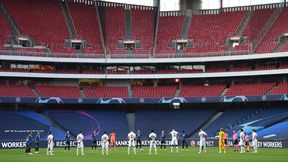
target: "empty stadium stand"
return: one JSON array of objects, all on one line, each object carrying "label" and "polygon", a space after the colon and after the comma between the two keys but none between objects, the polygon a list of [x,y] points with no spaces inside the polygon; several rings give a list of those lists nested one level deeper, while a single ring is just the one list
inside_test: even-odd
[{"label": "empty stadium stand", "polygon": [[221,96],[221,94],[225,88],[227,86],[225,85],[206,85],[208,86],[202,85],[194,85],[192,86],[183,86],[181,87],[180,96],[183,97],[200,97],[217,96]]},{"label": "empty stadium stand", "polygon": [[227,96],[233,96],[242,95],[246,96],[263,95],[265,94],[273,87],[274,83],[257,83],[255,84],[235,84],[230,86],[230,87],[224,95]]},{"label": "empty stadium stand", "polygon": [[36,96],[28,86],[20,85],[19,86],[13,85],[8,86],[6,85],[0,85],[0,96],[9,96],[13,97],[11,96],[26,97],[36,97]]},{"label": "empty stadium stand", "polygon": [[[68,53],[69,51],[64,49],[64,39],[69,39],[70,37],[68,28],[65,22],[65,19],[60,5],[60,1],[54,0],[49,1],[45,0],[34,1],[32,0],[25,0],[21,1],[13,0],[2,0],[2,2],[7,9],[9,13],[18,27],[22,34],[29,36],[35,40],[37,44],[44,45],[50,48],[54,52],[64,53]],[[33,24],[33,26],[30,25]]]},{"label": "empty stadium stand", "polygon": [[34,85],[35,90],[38,92],[40,96],[45,97],[55,97],[72,98],[79,98],[81,96],[79,90],[79,88],[75,86],[40,86],[36,85],[35,87]]},{"label": "empty stadium stand", "polygon": [[83,87],[84,92],[86,93],[87,97],[92,98],[112,98],[117,97],[124,98],[128,98],[128,88],[126,87]]},{"label": "empty stadium stand", "polygon": [[135,87],[132,87],[132,91],[133,97],[138,98],[155,98],[170,97],[174,97],[175,91],[176,91],[176,87],[174,86],[156,86],[158,87],[146,86],[141,87],[137,86],[133,86]]}]

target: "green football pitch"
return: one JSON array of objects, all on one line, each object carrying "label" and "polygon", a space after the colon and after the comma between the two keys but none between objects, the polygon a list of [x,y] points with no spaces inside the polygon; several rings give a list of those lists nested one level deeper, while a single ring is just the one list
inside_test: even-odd
[{"label": "green football pitch", "polygon": [[170,149],[164,150],[160,150],[158,147],[158,155],[148,155],[148,148],[146,147],[143,152],[138,151],[136,156],[132,154],[127,156],[127,147],[119,148],[115,151],[110,149],[108,156],[101,156],[101,150],[92,150],[88,147],[84,149],[85,156],[76,156],[76,149],[72,147],[71,151],[64,152],[64,149],[54,149],[54,156],[47,156],[45,150],[46,149],[40,149],[40,154],[24,155],[24,149],[5,149],[0,150],[0,162],[136,162],[181,162],[185,161],[198,162],[288,162],[288,149],[268,149],[260,148],[258,154],[250,153],[241,154],[238,152],[234,152],[230,150],[225,154],[219,154],[217,148],[208,148],[207,153],[203,154],[198,154],[198,147],[191,148],[187,151],[185,150],[181,151],[177,154],[170,154]]}]

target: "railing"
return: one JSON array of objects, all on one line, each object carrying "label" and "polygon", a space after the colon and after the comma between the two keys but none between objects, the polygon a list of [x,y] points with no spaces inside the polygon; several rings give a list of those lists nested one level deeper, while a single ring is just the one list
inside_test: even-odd
[{"label": "railing", "polygon": [[[0,50],[0,55],[18,56],[22,56],[43,57],[49,57],[70,58],[105,58],[126,59],[134,59],[153,58],[176,58],[176,52],[171,54],[166,53],[168,54],[163,53],[159,54],[154,54],[154,56],[150,53],[146,53],[140,54],[142,53],[134,54],[133,54],[132,58],[131,56],[127,57],[127,54],[109,54],[105,57],[104,53],[99,54],[91,53],[83,53],[83,55],[79,56],[75,53],[51,53],[53,54],[42,52],[38,52],[18,51],[14,51]],[[242,50],[242,51],[222,52],[216,52],[196,53],[185,53],[180,57],[209,57],[222,56],[241,55],[245,55],[249,54],[249,50]]]}]

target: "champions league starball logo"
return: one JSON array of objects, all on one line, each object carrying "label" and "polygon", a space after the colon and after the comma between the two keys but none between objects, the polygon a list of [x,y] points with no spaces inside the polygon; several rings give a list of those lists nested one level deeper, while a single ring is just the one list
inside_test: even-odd
[{"label": "champions league starball logo", "polygon": [[281,99],[283,101],[288,101],[288,94],[286,94],[282,96]]},{"label": "champions league starball logo", "polygon": [[110,98],[106,99],[104,98],[100,98],[97,102],[97,103],[102,104],[119,104],[126,103],[123,98]]},{"label": "champions league starball logo", "polygon": [[246,96],[234,96],[232,97],[227,96],[223,97],[220,101],[221,102],[247,102],[248,100]]},{"label": "champions league starball logo", "polygon": [[61,103],[64,103],[62,99],[58,97],[43,98],[39,97],[35,102],[36,103],[59,103],[57,104]]},{"label": "champions league starball logo", "polygon": [[185,98],[181,97],[175,97],[173,98],[168,99],[162,98],[160,99],[158,103],[187,103],[187,100]]}]

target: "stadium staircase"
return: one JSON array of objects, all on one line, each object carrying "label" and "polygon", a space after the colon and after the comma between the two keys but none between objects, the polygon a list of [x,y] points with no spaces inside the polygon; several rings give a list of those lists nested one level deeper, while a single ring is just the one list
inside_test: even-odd
[{"label": "stadium staircase", "polygon": [[87,96],[84,90],[82,89],[80,89],[80,94],[82,98],[87,98]]},{"label": "stadium staircase", "polygon": [[237,30],[236,34],[234,34],[239,36],[242,35],[242,34],[250,20],[253,14],[253,12],[251,9],[249,12],[248,10],[244,18],[245,19],[243,19],[241,24]]},{"label": "stadium staircase", "polygon": [[36,95],[34,96],[41,97],[39,93],[33,88],[31,88],[32,92]]},{"label": "stadium staircase", "polygon": [[60,2],[61,4],[61,8],[62,6],[63,13],[65,17],[68,28],[70,33],[70,37],[75,38],[77,38],[77,35],[76,30],[73,23],[70,12],[68,8],[67,3],[66,1],[62,1]]},{"label": "stadium staircase", "polygon": [[131,85],[130,83],[127,87],[128,87],[128,96],[129,98],[133,98],[132,90]]},{"label": "stadium staircase", "polygon": [[283,9],[284,8],[277,8],[271,16],[263,27],[262,29],[256,37],[254,41],[252,43],[253,51],[255,51],[257,47],[261,42],[262,40],[269,31],[273,25],[280,15]]},{"label": "stadium staircase", "polygon": [[126,29],[125,27],[126,31],[125,29],[126,38],[128,39],[131,39],[132,35],[132,25],[131,20],[132,22],[131,17],[131,11],[129,10],[125,10],[125,16],[126,22],[125,20],[126,24],[125,22]]},{"label": "stadium staircase", "polygon": [[184,38],[186,38],[188,33],[189,28],[191,20],[191,16],[193,15],[189,14],[191,15],[187,14],[186,15],[184,21],[184,23],[182,27],[181,37]]},{"label": "stadium staircase", "polygon": [[135,119],[136,117],[135,118],[135,113],[127,113],[126,115],[127,119],[128,127],[129,132],[132,131],[136,132],[135,122],[136,123]]},{"label": "stadium staircase", "polygon": [[[243,33],[251,18],[253,14],[253,12],[251,9],[249,12],[248,10],[245,16],[237,30],[235,34],[237,36],[241,36]],[[227,50],[228,53],[232,53],[233,49],[233,48],[232,44],[229,44],[229,46]]]},{"label": "stadium staircase", "polygon": [[282,41],[280,40],[278,44],[274,50],[274,52],[281,52],[282,49],[285,45],[287,41]]},{"label": "stadium staircase", "polygon": [[[0,12],[2,12],[9,25],[13,32],[15,36],[18,35],[21,35],[21,32],[20,31],[14,22],[12,18],[5,7],[4,6],[0,1],[0,10],[1,10]],[[15,38],[16,37],[14,37],[13,41],[16,42],[17,42]]]},{"label": "stadium staircase", "polygon": [[180,93],[180,89],[177,89],[175,92],[174,97],[179,97]]}]

